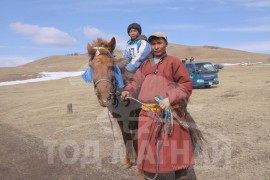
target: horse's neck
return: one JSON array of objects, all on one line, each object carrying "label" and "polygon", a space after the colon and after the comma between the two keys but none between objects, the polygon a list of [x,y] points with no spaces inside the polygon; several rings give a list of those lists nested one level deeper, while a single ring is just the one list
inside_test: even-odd
[{"label": "horse's neck", "polygon": [[132,73],[128,72],[124,67],[124,71],[122,71],[123,73],[122,74],[123,80],[125,85],[129,84],[131,80],[134,75],[134,73]]},{"label": "horse's neck", "polygon": [[125,67],[125,66],[127,62],[127,60],[123,58],[119,58],[121,59],[117,59],[116,62],[120,69],[121,69],[121,73],[123,78],[124,84],[126,85],[130,82],[131,78],[135,75],[134,74],[127,71]]}]

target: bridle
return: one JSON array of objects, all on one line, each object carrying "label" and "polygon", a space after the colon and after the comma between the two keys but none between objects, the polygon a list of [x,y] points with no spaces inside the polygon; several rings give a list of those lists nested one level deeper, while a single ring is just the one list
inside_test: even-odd
[{"label": "bridle", "polygon": [[103,81],[107,82],[111,84],[113,88],[112,90],[114,90],[111,92],[115,93],[117,89],[117,88],[114,82],[113,82],[108,79],[101,78],[103,79],[100,79],[95,82],[94,83],[94,88],[96,89],[98,84]]},{"label": "bridle", "polygon": [[[99,47],[91,47],[96,50],[96,51],[95,55],[94,54],[91,58],[90,56],[90,59],[93,60],[95,56],[103,55],[109,56],[109,57],[113,58],[115,57],[111,54],[107,48],[101,46]],[[95,91],[97,87],[100,82],[104,82],[104,81],[111,84],[113,88],[112,89],[111,93],[110,93],[113,97],[116,92],[117,88],[117,87],[115,83],[115,81],[111,81],[111,80],[104,78],[100,78],[102,79],[98,79],[97,81],[94,81],[94,85]],[[105,52],[99,52],[99,50],[106,50],[109,52],[103,53]]]},{"label": "bridle", "polygon": [[105,81],[112,84],[113,86],[114,84],[114,83],[107,79],[102,78],[102,79],[97,80],[94,84],[94,87],[98,87],[97,86],[100,82]]}]

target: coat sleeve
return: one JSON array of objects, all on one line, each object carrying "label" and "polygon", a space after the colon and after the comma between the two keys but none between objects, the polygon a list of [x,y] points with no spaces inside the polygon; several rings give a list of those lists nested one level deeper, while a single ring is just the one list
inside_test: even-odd
[{"label": "coat sleeve", "polygon": [[146,41],[145,40],[141,40],[140,45],[138,51],[131,60],[130,63],[126,64],[126,69],[130,72],[135,73],[136,71],[144,61],[150,53],[151,52],[151,48],[150,44]]},{"label": "coat sleeve", "polygon": [[181,104],[186,101],[188,100],[192,93],[192,82],[189,75],[187,70],[184,66],[184,64],[179,60],[175,60],[172,66],[173,77],[173,81],[175,82],[173,86],[167,93],[167,94],[169,98],[170,104]]}]

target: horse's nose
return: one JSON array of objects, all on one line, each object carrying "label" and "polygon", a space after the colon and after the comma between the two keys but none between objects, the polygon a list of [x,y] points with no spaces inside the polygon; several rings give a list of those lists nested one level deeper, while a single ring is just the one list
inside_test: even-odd
[{"label": "horse's nose", "polygon": [[100,105],[104,107],[107,107],[108,103],[109,102],[105,99],[106,100],[102,99],[104,100],[99,100]]},{"label": "horse's nose", "polygon": [[115,93],[116,89],[115,85],[114,87],[113,85],[110,90],[110,94],[111,94]]},{"label": "horse's nose", "polygon": [[102,102],[105,106],[106,105],[108,101],[104,99],[103,98]]}]

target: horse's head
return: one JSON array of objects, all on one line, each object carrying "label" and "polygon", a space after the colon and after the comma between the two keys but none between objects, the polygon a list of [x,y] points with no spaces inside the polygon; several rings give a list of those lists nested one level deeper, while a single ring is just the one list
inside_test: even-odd
[{"label": "horse's head", "polygon": [[91,66],[92,70],[92,74],[95,91],[99,101],[100,105],[104,107],[108,106],[116,87],[114,81],[115,81],[114,72],[114,58],[112,54],[115,48],[116,42],[114,37],[113,37],[110,42],[108,42],[104,40],[99,38],[91,44],[88,43],[87,46],[88,54],[90,58],[89,62],[89,66]]}]

